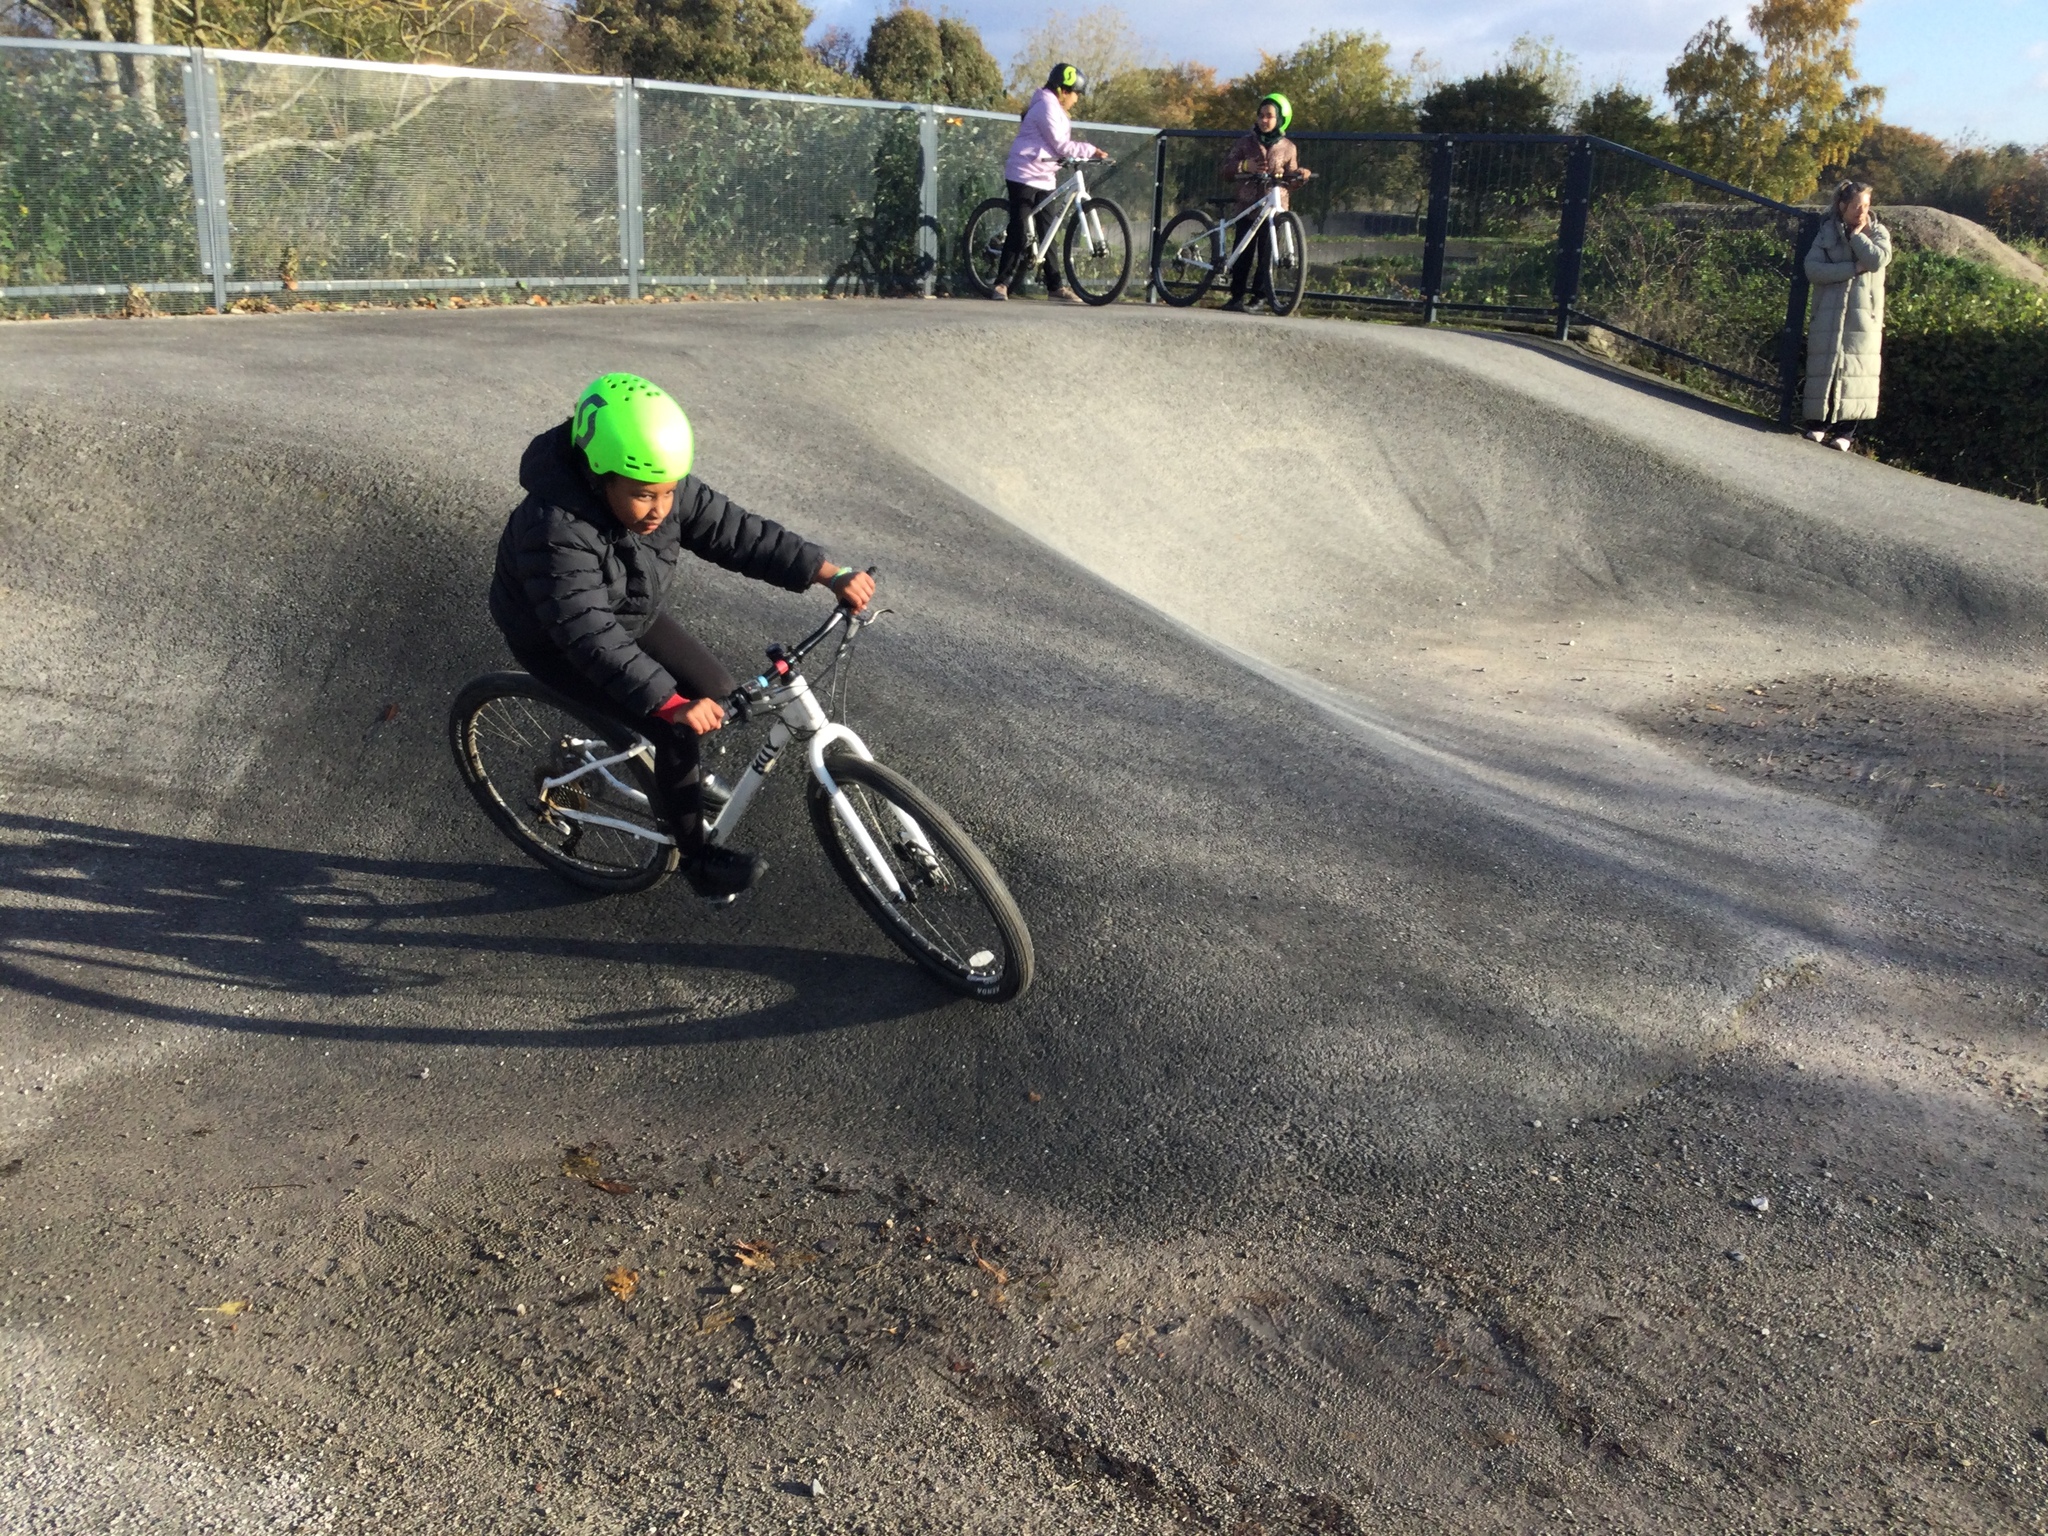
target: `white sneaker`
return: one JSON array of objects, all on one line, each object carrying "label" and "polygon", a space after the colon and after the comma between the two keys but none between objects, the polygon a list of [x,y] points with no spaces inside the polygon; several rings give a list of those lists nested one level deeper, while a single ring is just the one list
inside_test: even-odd
[{"label": "white sneaker", "polygon": [[1047,295],[1049,302],[1073,305],[1085,305],[1085,301],[1071,291],[1063,289],[1057,293]]},{"label": "white sneaker", "polygon": [[1803,435],[1807,440],[1816,443],[1824,443],[1827,439],[1825,431],[1820,429],[1805,431]]},{"label": "white sneaker", "polygon": [[1007,301],[1009,297],[1008,287],[1003,284],[995,284],[990,292],[990,299],[997,301]]},{"label": "white sneaker", "polygon": [[1851,438],[1845,437],[1838,437],[1830,441],[1829,446],[1845,453],[1850,452],[1853,446]]}]

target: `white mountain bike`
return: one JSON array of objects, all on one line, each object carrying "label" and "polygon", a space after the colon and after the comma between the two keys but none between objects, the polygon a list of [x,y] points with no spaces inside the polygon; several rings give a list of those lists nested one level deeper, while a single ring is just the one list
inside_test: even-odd
[{"label": "white mountain bike", "polygon": [[[1090,161],[1064,160],[1061,166],[1072,169],[1071,177],[1044,195],[1027,216],[1028,254],[1017,266],[1015,282],[1038,270],[1064,231],[1063,268],[1073,291],[1089,305],[1107,305],[1119,298],[1127,286],[1132,260],[1130,227],[1122,208],[1110,199],[1088,196],[1083,165],[1106,168],[1115,162],[1099,157]],[[963,234],[963,262],[970,284],[985,297],[990,296],[1000,275],[1009,215],[1007,198],[987,198],[972,211]]]},{"label": "white mountain bike", "polygon": [[[1267,299],[1273,314],[1280,317],[1290,316],[1299,305],[1306,287],[1307,261],[1305,226],[1298,215],[1284,207],[1284,188],[1294,183],[1264,174],[1239,178],[1264,187],[1260,200],[1221,222],[1201,210],[1183,210],[1166,225],[1155,253],[1153,279],[1155,289],[1168,304],[1180,307],[1193,306],[1259,239],[1266,241],[1270,290]],[[1244,226],[1232,245],[1229,230],[1238,225]]]},{"label": "white mountain bike", "polygon": [[[766,739],[730,788],[705,776],[706,838],[716,846],[728,842],[764,784],[795,745],[810,771],[810,819],[830,863],[865,909],[906,953],[955,990],[988,1003],[1014,1000],[1030,987],[1034,966],[1032,943],[1020,910],[990,861],[948,814],[902,775],[876,761],[857,733],[832,719],[799,669],[804,658],[833,633],[841,634],[833,666],[843,663],[871,620],[842,606],[796,647],[769,646],[769,671],[736,690],[726,705],[733,724],[743,724],[755,713],[773,717]],[[461,690],[450,710],[450,740],[461,775],[488,816],[527,855],[580,887],[618,894],[650,888],[676,869],[680,854],[662,811],[650,743],[628,727],[562,696],[522,671],[479,676]]]}]

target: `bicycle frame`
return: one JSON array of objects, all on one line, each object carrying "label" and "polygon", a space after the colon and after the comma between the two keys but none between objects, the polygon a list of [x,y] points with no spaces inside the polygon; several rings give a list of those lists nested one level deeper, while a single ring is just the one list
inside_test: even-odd
[{"label": "bicycle frame", "polygon": [[[1088,198],[1081,162],[1074,162],[1073,174],[1067,181],[1057,186],[1032,207],[1028,215],[1027,232],[1035,230],[1040,213],[1056,201],[1064,198],[1058,213],[1050,222],[1042,239],[1033,238],[1025,271],[1031,271],[1047,259],[1068,215]],[[1099,215],[1091,209],[1082,209],[1079,216],[1092,250],[1100,252],[1104,244]]]},{"label": "bicycle frame", "polygon": [[[735,694],[735,706],[763,704],[778,716],[765,743],[754,755],[705,837],[709,844],[722,847],[735,832],[761,788],[792,741],[801,742],[810,773],[830,799],[836,816],[861,854],[877,886],[896,903],[909,899],[888,862],[824,762],[827,750],[838,745],[871,762],[873,754],[852,728],[832,721],[795,664],[842,623],[863,623],[843,608],[783,659],[777,659],[775,676],[762,675]],[[653,763],[653,744],[638,737],[630,746],[599,758],[592,758],[565,774],[544,778],[539,787],[544,801],[556,790],[595,774],[611,794],[643,810],[653,810],[648,797],[610,772],[614,767],[638,756]],[[565,820],[605,827],[668,847],[675,841],[669,834],[590,811],[550,804],[550,814]],[[901,808],[890,806],[905,839],[931,860],[937,857],[923,828]],[[578,740],[572,745],[588,754],[595,743]]]},{"label": "bicycle frame", "polygon": [[1228,271],[1251,247],[1251,242],[1263,232],[1269,237],[1269,256],[1272,266],[1277,270],[1287,253],[1280,249],[1276,215],[1284,210],[1281,200],[1282,187],[1274,184],[1254,204],[1211,227],[1199,240],[1213,243],[1212,249],[1220,250],[1224,244],[1225,232],[1235,225],[1247,220],[1251,221],[1237,241],[1211,271]]}]

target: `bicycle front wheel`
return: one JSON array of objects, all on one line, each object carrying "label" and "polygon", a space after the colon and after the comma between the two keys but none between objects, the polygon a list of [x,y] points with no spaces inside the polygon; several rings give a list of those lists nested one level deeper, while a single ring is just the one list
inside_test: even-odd
[{"label": "bicycle front wheel", "polygon": [[960,993],[991,1004],[1020,998],[1032,983],[1035,956],[1023,916],[992,864],[944,810],[898,772],[846,752],[829,757],[827,767],[844,800],[837,802],[814,779],[808,801],[814,828],[835,870],[861,904],[898,946],[935,976]]},{"label": "bicycle front wheel", "polygon": [[1305,227],[1299,216],[1290,210],[1275,215],[1270,226],[1271,236],[1275,243],[1271,264],[1270,280],[1271,284],[1270,307],[1276,317],[1290,316],[1299,306],[1307,285],[1308,266]]},{"label": "bicycle front wheel", "polygon": [[1008,222],[1008,203],[1004,198],[990,198],[978,205],[970,215],[962,239],[962,266],[968,282],[983,297],[991,296],[999,278]]},{"label": "bicycle front wheel", "polygon": [[1132,261],[1132,248],[1128,220],[1118,204],[1106,199],[1090,198],[1078,203],[1066,232],[1063,253],[1066,275],[1075,293],[1090,305],[1107,305],[1121,296],[1128,282]]},{"label": "bicycle front wheel", "polygon": [[1217,233],[1212,220],[1199,210],[1186,210],[1176,215],[1166,226],[1154,255],[1154,280],[1162,300],[1176,307],[1193,306],[1215,281],[1220,260]]},{"label": "bicycle front wheel", "polygon": [[[625,727],[569,701],[525,673],[506,672],[477,678],[459,692],[449,716],[451,746],[462,778],[488,816],[522,852],[574,884],[603,893],[628,893],[655,885],[676,868],[680,857],[661,814],[651,769],[643,754],[597,769],[591,766],[630,748],[636,739]],[[550,786],[547,781],[573,775],[568,782]]]}]

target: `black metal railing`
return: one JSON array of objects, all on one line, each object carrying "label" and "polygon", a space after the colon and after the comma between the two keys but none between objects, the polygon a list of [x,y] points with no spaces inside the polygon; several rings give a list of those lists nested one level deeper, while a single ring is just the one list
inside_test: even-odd
[{"label": "black metal railing", "polygon": [[[1319,304],[1408,312],[1426,324],[1461,318],[1544,326],[1561,341],[1577,334],[1593,345],[1791,420],[1796,406],[1807,294],[1802,265],[1820,216],[1601,138],[1585,136],[1294,133],[1302,163],[1317,173],[1292,199],[1310,235],[1308,299]],[[1228,130],[1162,131],[1156,145],[1152,240],[1156,258],[1160,228],[1181,208],[1219,212],[1231,200],[1220,162]]]}]

